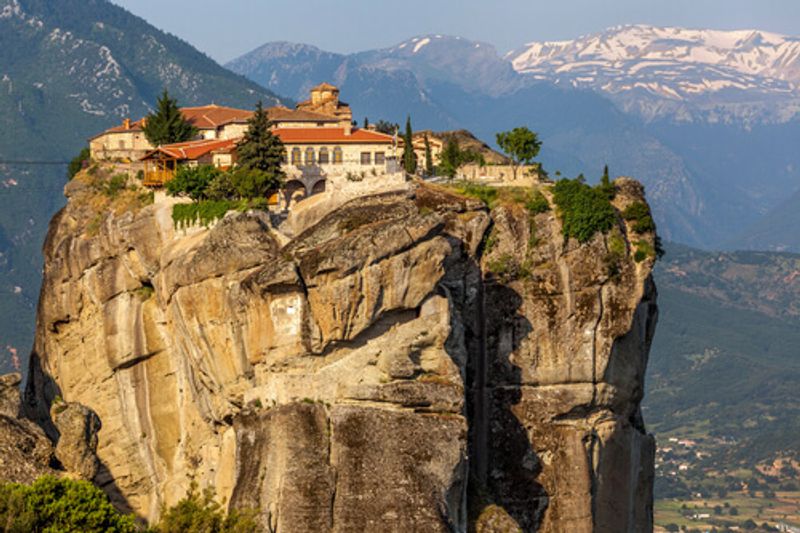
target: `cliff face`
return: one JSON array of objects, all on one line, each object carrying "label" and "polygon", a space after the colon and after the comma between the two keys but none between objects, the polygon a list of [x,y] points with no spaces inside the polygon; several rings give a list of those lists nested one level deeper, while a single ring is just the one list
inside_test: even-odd
[{"label": "cliff face", "polygon": [[[150,519],[183,496],[192,479],[209,486],[233,506],[258,508],[264,527],[274,531],[498,531],[641,531],[651,527],[652,511],[653,439],[645,433],[639,410],[645,366],[656,315],[651,259],[635,263],[631,243],[637,238],[621,219],[616,231],[626,249],[614,256],[607,236],[597,235],[587,244],[565,243],[555,211],[534,215],[513,202],[488,211],[482,204],[430,186],[356,199],[289,239],[274,229],[265,213],[232,213],[210,229],[174,230],[169,203],[138,209],[92,212],[96,192],[79,177],[67,186],[68,205],[52,222],[45,248],[46,267],[26,399],[28,412],[56,436],[49,409],[56,395],[94,410],[102,424],[97,435],[97,481],[122,504]],[[639,184],[619,179],[616,208],[643,198]]]}]

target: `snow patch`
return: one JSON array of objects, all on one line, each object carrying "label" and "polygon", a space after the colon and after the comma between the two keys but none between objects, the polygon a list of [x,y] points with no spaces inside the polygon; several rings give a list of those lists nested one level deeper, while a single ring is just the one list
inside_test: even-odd
[{"label": "snow patch", "polygon": [[431,42],[431,39],[426,37],[415,44],[417,45],[414,46],[413,53],[417,54],[416,53],[425,46]]}]

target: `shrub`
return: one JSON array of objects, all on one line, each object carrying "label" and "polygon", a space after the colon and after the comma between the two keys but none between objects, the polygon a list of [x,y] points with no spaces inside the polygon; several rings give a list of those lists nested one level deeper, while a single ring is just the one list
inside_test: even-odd
[{"label": "shrub", "polygon": [[247,199],[266,196],[270,192],[280,188],[283,182],[281,174],[273,173],[258,169],[236,169],[231,175],[231,182],[238,196],[241,198]]},{"label": "shrub", "polygon": [[562,219],[563,229],[563,235],[567,238],[575,238],[581,243],[587,242],[598,232],[605,233],[613,227],[616,221],[616,213],[608,197],[602,190],[590,187],[579,178],[574,180],[564,179],[557,181],[554,188],[554,199]]},{"label": "shrub", "polygon": [[622,213],[623,217],[626,221],[633,221],[633,231],[640,233],[654,232],[656,227],[649,208],[648,205],[643,202],[634,202],[627,207]]},{"label": "shrub", "polygon": [[172,217],[176,228],[180,228],[192,225],[199,222],[201,225],[207,226],[219,219],[223,218],[228,211],[234,209],[239,205],[235,202],[227,200],[214,201],[216,200],[203,200],[203,201],[187,204],[177,204],[173,206]]},{"label": "shrub", "polygon": [[547,212],[550,208],[549,202],[542,192],[537,189],[530,196],[529,200],[525,204],[526,209],[533,215]]},{"label": "shrub", "polygon": [[12,532],[38,531],[45,533],[54,533],[66,531],[125,533],[137,531],[133,515],[121,515],[111,504],[104,493],[89,482],[49,476],[42,476],[31,485],[7,484],[0,486],[0,530]]},{"label": "shrub", "polygon": [[70,161],[68,168],[68,179],[71,179],[87,165],[90,159],[90,149],[87,147],[81,150],[79,154]]},{"label": "shrub", "polygon": [[221,172],[211,181],[206,189],[206,195],[209,200],[230,200],[236,198],[237,194],[236,189],[233,184],[231,177],[231,173],[227,172]]},{"label": "shrub", "polygon": [[504,254],[499,257],[488,262],[487,267],[502,283],[507,283],[519,279],[528,279],[531,275],[530,265],[527,261],[520,264],[512,254]]},{"label": "shrub", "polygon": [[211,165],[201,165],[196,167],[182,166],[179,168],[174,178],[168,181],[165,186],[168,193],[172,196],[187,196],[196,201],[208,198],[207,191],[209,185],[223,172]]},{"label": "shrub", "polygon": [[251,533],[259,530],[254,518],[254,513],[250,511],[240,512],[234,510],[226,514],[220,504],[215,501],[213,489],[207,488],[199,493],[196,482],[192,482],[187,495],[174,506],[168,509],[162,510],[162,519],[155,529],[156,533],[179,533],[190,532],[213,533]]}]

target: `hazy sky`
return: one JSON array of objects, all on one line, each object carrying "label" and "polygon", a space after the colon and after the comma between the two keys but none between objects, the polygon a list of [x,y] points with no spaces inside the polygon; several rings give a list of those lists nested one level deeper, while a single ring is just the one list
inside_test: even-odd
[{"label": "hazy sky", "polygon": [[328,51],[351,52],[392,45],[415,35],[433,33],[461,36],[494,44],[502,53],[533,40],[568,39],[620,24],[641,23],[722,29],[755,28],[800,36],[800,0],[403,0],[390,2],[377,0],[225,0],[111,0],[164,30],[179,36],[220,62],[225,62],[269,41],[283,40],[313,44]]}]

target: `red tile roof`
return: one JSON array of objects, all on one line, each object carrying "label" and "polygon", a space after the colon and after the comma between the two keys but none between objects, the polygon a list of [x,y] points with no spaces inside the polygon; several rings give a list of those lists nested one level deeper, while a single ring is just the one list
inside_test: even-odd
[{"label": "red tile roof", "polygon": [[195,160],[209,153],[224,153],[232,151],[240,139],[229,139],[221,140],[214,139],[210,140],[197,140],[160,146],[154,150],[147,153],[141,160],[150,159],[154,154],[161,153],[178,160]]},{"label": "red tile roof", "polygon": [[392,136],[377,132],[363,129],[353,129],[351,135],[346,135],[344,128],[322,127],[318,128],[277,128],[272,132],[279,137],[284,144],[392,144],[393,140]]},{"label": "red tile roof", "polygon": [[212,105],[197,107],[188,107],[180,108],[186,120],[199,129],[215,129],[220,126],[234,122],[243,122],[249,119],[252,115],[253,111],[220,106],[212,104]]}]

